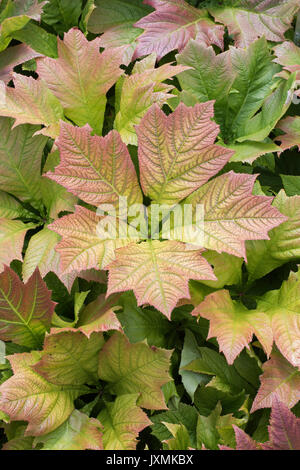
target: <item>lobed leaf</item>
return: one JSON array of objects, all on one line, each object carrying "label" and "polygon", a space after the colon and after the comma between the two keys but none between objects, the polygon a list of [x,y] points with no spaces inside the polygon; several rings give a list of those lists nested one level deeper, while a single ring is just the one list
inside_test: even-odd
[{"label": "lobed leaf", "polygon": [[171,352],[163,349],[151,348],[144,343],[130,344],[126,337],[117,331],[107,342],[102,349],[99,356],[99,375],[100,379],[110,383],[111,392],[119,396],[127,396],[127,394],[139,394],[137,405],[149,409],[165,409],[166,407],[161,386],[170,381],[169,371],[169,363]]},{"label": "lobed leaf", "polygon": [[98,360],[99,352],[104,344],[104,339],[102,333],[92,333],[88,339],[81,331],[67,331],[55,330],[46,336],[40,361],[33,366],[33,370],[43,377],[49,382],[56,385],[83,385],[85,382],[91,384],[97,382]]},{"label": "lobed leaf", "polygon": [[256,396],[251,409],[251,413],[260,408],[271,407],[279,400],[291,409],[300,399],[300,373],[298,369],[290,364],[286,359],[277,352],[273,352],[271,359],[263,364],[263,373],[260,379],[261,381],[261,385]]},{"label": "lobed leaf", "polygon": [[188,249],[182,242],[150,240],[138,244],[131,244],[126,247],[117,250],[116,259],[109,266],[108,294],[132,289],[137,297],[138,305],[149,303],[159,310],[170,319],[172,311],[179,299],[189,297],[188,279],[216,279],[209,264],[202,256],[201,251]]},{"label": "lobed leaf", "polygon": [[50,328],[51,321],[54,310],[55,303],[51,301],[51,293],[47,288],[40,275],[38,270],[35,271],[25,285],[20,280],[16,273],[7,266],[0,275],[0,337],[5,341],[12,341],[18,344],[26,346],[30,348],[36,348],[41,346],[45,334]]},{"label": "lobed leaf", "polygon": [[151,422],[145,413],[136,404],[139,397],[138,393],[132,393],[118,396],[113,403],[106,402],[106,406],[100,413],[98,417],[104,427],[103,436],[103,444],[104,450],[135,450],[136,448],[138,433],[151,424]]},{"label": "lobed leaf", "polygon": [[136,58],[154,52],[157,54],[158,60],[171,51],[176,49],[180,51],[184,48],[190,39],[195,39],[207,46],[214,44],[223,49],[223,40],[224,30],[223,26],[215,24],[210,18],[207,11],[203,9],[197,9],[187,3],[183,0],[147,0],[147,4],[155,7],[156,11],[140,19],[134,26],[144,29],[144,33],[138,37],[138,45],[133,58]]},{"label": "lobed leaf", "polygon": [[156,55],[152,54],[136,63],[130,76],[124,76],[117,82],[116,91],[116,116],[114,124],[115,129],[119,131],[122,138],[126,144],[137,145],[137,140],[135,126],[139,124],[141,120],[152,104],[157,103],[158,106],[163,106],[173,95],[168,93],[175,87],[162,82],[187,69],[182,65],[172,66],[169,64],[165,64],[159,67],[155,68]]},{"label": "lobed leaf", "polygon": [[279,2],[272,0],[267,0],[262,2],[259,0],[240,0],[232,5],[214,6],[209,8],[209,12],[214,16],[215,20],[222,23],[227,26],[230,35],[234,37],[236,46],[241,47],[246,47],[259,37],[265,36],[269,40],[275,42],[283,41],[285,32],[291,25],[294,15],[299,9],[299,2],[296,0],[284,0]]},{"label": "lobed leaf", "polygon": [[135,171],[129,152],[116,131],[111,131],[106,137],[91,136],[91,128],[87,125],[81,128],[62,122],[59,139],[57,141],[57,145],[60,152],[60,163],[55,169],[54,173],[47,171],[46,176],[52,179],[87,203],[97,206],[103,203],[109,203],[117,205],[120,196],[126,196],[128,205],[142,202],[142,197]]},{"label": "lobed leaf", "polygon": [[45,82],[41,80],[35,80],[34,78],[14,73],[13,75],[14,87],[5,87],[4,83],[0,83],[0,115],[15,118],[14,127],[24,123],[35,124],[43,124],[46,128],[38,132],[54,138],[59,134],[59,120],[63,118],[63,110],[61,105],[57,98],[53,95],[47,87]]},{"label": "lobed leaf", "polygon": [[287,197],[282,189],[271,204],[275,207],[288,219],[281,224],[269,232],[270,239],[265,241],[261,240],[246,242],[247,256],[247,268],[249,275],[249,282],[264,276],[274,269],[289,261],[297,260],[300,256],[300,246],[299,244],[300,226],[299,222],[300,218],[300,196]]},{"label": "lobed leaf", "polygon": [[47,227],[63,237],[56,247],[56,251],[60,254],[60,268],[62,274],[68,274],[74,271],[80,271],[92,268],[104,269],[115,257],[115,249],[121,246],[125,246],[131,241],[126,236],[122,237],[122,233],[126,233],[127,227],[125,223],[119,220],[120,233],[121,237],[116,239],[115,233],[110,230],[114,220],[109,225],[109,231],[106,238],[101,237],[102,233],[97,233],[97,227],[99,223],[106,216],[99,216],[95,213],[81,206],[76,206],[74,214],[67,215],[55,221]]},{"label": "lobed leaf", "polygon": [[30,353],[15,354],[8,357],[13,369],[14,375],[3,383],[0,387],[0,409],[9,415],[12,421],[28,421],[28,425],[26,430],[26,434],[32,436],[37,436],[49,433],[57,428],[68,419],[74,408],[73,400],[88,391],[88,387],[71,385],[65,386],[58,386],[50,383],[33,371],[32,366],[39,358],[39,353],[34,351]]},{"label": "lobed leaf", "polygon": [[92,41],[88,41],[80,30],[74,28],[64,35],[64,40],[58,39],[58,59],[46,58],[38,59],[37,71],[41,79],[45,81],[48,87],[59,100],[64,109],[65,116],[81,127],[88,123],[97,134],[101,134],[106,103],[106,93],[123,73],[120,67],[122,63],[122,51],[105,51],[100,54],[99,50],[100,46],[99,37]]},{"label": "lobed leaf", "polygon": [[66,422],[49,434],[37,437],[34,441],[35,445],[42,443],[43,445],[42,450],[87,450],[85,449],[94,450],[103,450],[102,437],[102,427],[100,422],[94,418],[90,418],[85,414],[77,410],[74,410]]},{"label": "lobed leaf", "polygon": [[213,101],[191,107],[180,104],[173,113],[167,116],[159,109],[158,105],[153,105],[142,120],[137,130],[139,146],[139,162],[142,186],[144,194],[150,197],[155,202],[161,204],[173,204],[180,201],[207,182],[211,177],[218,173],[223,166],[227,163],[233,153],[229,150],[213,144],[220,128],[211,120],[213,116]]}]

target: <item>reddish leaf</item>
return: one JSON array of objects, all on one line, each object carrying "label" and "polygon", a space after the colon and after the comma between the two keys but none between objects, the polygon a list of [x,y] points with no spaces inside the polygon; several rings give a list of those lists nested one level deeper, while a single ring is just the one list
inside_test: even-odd
[{"label": "reddish leaf", "polygon": [[118,132],[112,131],[105,137],[92,136],[90,125],[80,128],[61,122],[60,134],[57,144],[60,151],[60,163],[55,169],[54,173],[48,171],[46,175],[86,202],[97,206],[103,203],[117,204],[120,196],[126,196],[128,205],[142,202],[142,197],[135,171],[130,155]]},{"label": "reddish leaf", "polygon": [[54,311],[55,303],[51,301],[51,293],[47,288],[37,269],[25,285],[20,280],[16,273],[7,266],[4,271],[0,276],[0,338],[6,341],[11,341],[32,348],[40,347],[45,333],[50,328],[51,320]]},{"label": "reddish leaf", "polygon": [[263,374],[260,379],[261,381],[261,385],[252,406],[251,413],[261,408],[272,407],[276,399],[280,400],[290,408],[294,406],[300,399],[300,373],[298,369],[294,367],[278,352],[274,352],[271,357],[271,359],[263,364]]},{"label": "reddish leaf", "polygon": [[156,11],[140,19],[134,26],[146,30],[138,39],[138,45],[134,55],[135,58],[154,52],[157,54],[158,60],[169,52],[176,49],[180,51],[184,48],[190,39],[194,39],[208,46],[214,44],[222,49],[224,29],[222,25],[216,25],[210,18],[206,10],[196,9],[183,0],[147,0],[146,3],[156,8]]}]

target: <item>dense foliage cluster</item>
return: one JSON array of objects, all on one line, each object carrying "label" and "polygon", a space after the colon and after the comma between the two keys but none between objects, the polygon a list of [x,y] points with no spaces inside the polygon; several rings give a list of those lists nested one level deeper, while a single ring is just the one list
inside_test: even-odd
[{"label": "dense foliage cluster", "polygon": [[[300,116],[300,31],[299,0],[108,0],[1,0],[0,13],[0,439],[3,450],[114,450],[155,449],[268,450],[300,449]],[[185,235],[171,214],[175,207],[192,209]],[[201,246],[190,239],[198,208],[202,207]],[[163,215],[156,224],[152,210],[159,205],[166,207],[169,231],[165,229]],[[132,208],[143,204],[144,213],[124,215],[123,201]],[[98,228],[107,226],[105,238]]]}]

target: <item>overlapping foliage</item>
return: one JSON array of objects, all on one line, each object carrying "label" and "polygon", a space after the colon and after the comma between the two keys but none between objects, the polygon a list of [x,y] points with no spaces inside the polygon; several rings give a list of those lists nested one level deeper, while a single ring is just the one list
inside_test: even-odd
[{"label": "overlapping foliage", "polygon": [[[300,47],[294,41],[295,19],[300,7],[298,0],[237,1],[133,0],[48,0],[5,0],[0,3],[0,378],[0,436],[3,450],[117,450],[152,449],[273,450],[300,449],[299,407],[300,393],[300,126],[299,121]],[[170,215],[174,209],[189,207],[191,216],[183,230]],[[143,204],[143,212],[125,216],[124,199],[128,208]],[[153,210],[160,203],[167,213],[156,221]],[[196,224],[202,243],[192,243],[191,235]],[[199,206],[204,217],[200,224],[196,217]],[[164,230],[163,217],[169,219],[169,231]]]}]

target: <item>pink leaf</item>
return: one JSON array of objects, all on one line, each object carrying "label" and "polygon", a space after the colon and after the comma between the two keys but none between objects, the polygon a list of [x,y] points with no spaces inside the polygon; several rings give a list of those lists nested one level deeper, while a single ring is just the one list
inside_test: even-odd
[{"label": "pink leaf", "polygon": [[25,62],[38,57],[42,57],[42,54],[38,53],[25,44],[21,44],[19,45],[10,47],[4,51],[0,53],[0,80],[2,80],[7,84],[12,78],[12,74],[14,67]]},{"label": "pink leaf", "polygon": [[271,359],[263,364],[263,373],[260,379],[261,385],[252,406],[251,413],[261,408],[272,407],[276,399],[280,400],[290,408],[294,406],[300,399],[300,373],[297,368],[293,366],[278,352],[274,352],[271,357]]},{"label": "pink leaf", "polygon": [[105,137],[92,136],[90,125],[80,128],[61,122],[61,130],[57,145],[60,151],[60,163],[55,169],[54,173],[48,171],[46,175],[86,202],[97,206],[103,203],[117,204],[120,196],[126,196],[129,205],[142,202],[142,196],[133,164],[127,148],[116,131],[112,131]]},{"label": "pink leaf", "polygon": [[157,9],[141,19],[134,25],[145,30],[143,34],[138,38],[138,45],[133,58],[136,58],[154,52],[157,54],[158,60],[169,52],[176,49],[180,52],[186,45],[190,39],[195,39],[207,46],[214,44],[223,49],[223,38],[224,30],[223,26],[215,24],[210,18],[206,10],[197,9],[189,5],[183,0],[156,0],[146,2]]},{"label": "pink leaf", "polygon": [[162,241],[154,240],[145,242],[138,244],[131,244],[124,248],[117,249],[116,260],[109,265],[109,273],[108,294],[129,290],[133,290],[137,298],[138,306],[147,303],[152,305],[163,313],[169,318],[179,299],[189,297],[189,292],[188,283],[189,279],[195,279],[199,280],[204,279],[216,279],[209,264],[202,256],[200,250],[187,250],[185,244],[174,241]]},{"label": "pink leaf", "polygon": [[212,121],[213,113],[213,101],[198,104],[193,107],[188,107],[181,103],[171,115],[167,116],[160,109],[158,105],[153,105],[144,117],[137,129],[139,148],[139,159],[141,175],[141,183],[144,193],[156,202],[171,204],[178,202],[208,181],[213,176],[226,164],[234,152],[214,144],[215,139],[219,132],[219,126]]},{"label": "pink leaf", "polygon": [[261,445],[264,450],[300,450],[300,419],[295,417],[295,415],[291,412],[287,406],[276,398],[274,401],[272,408],[269,431],[270,442]]}]

